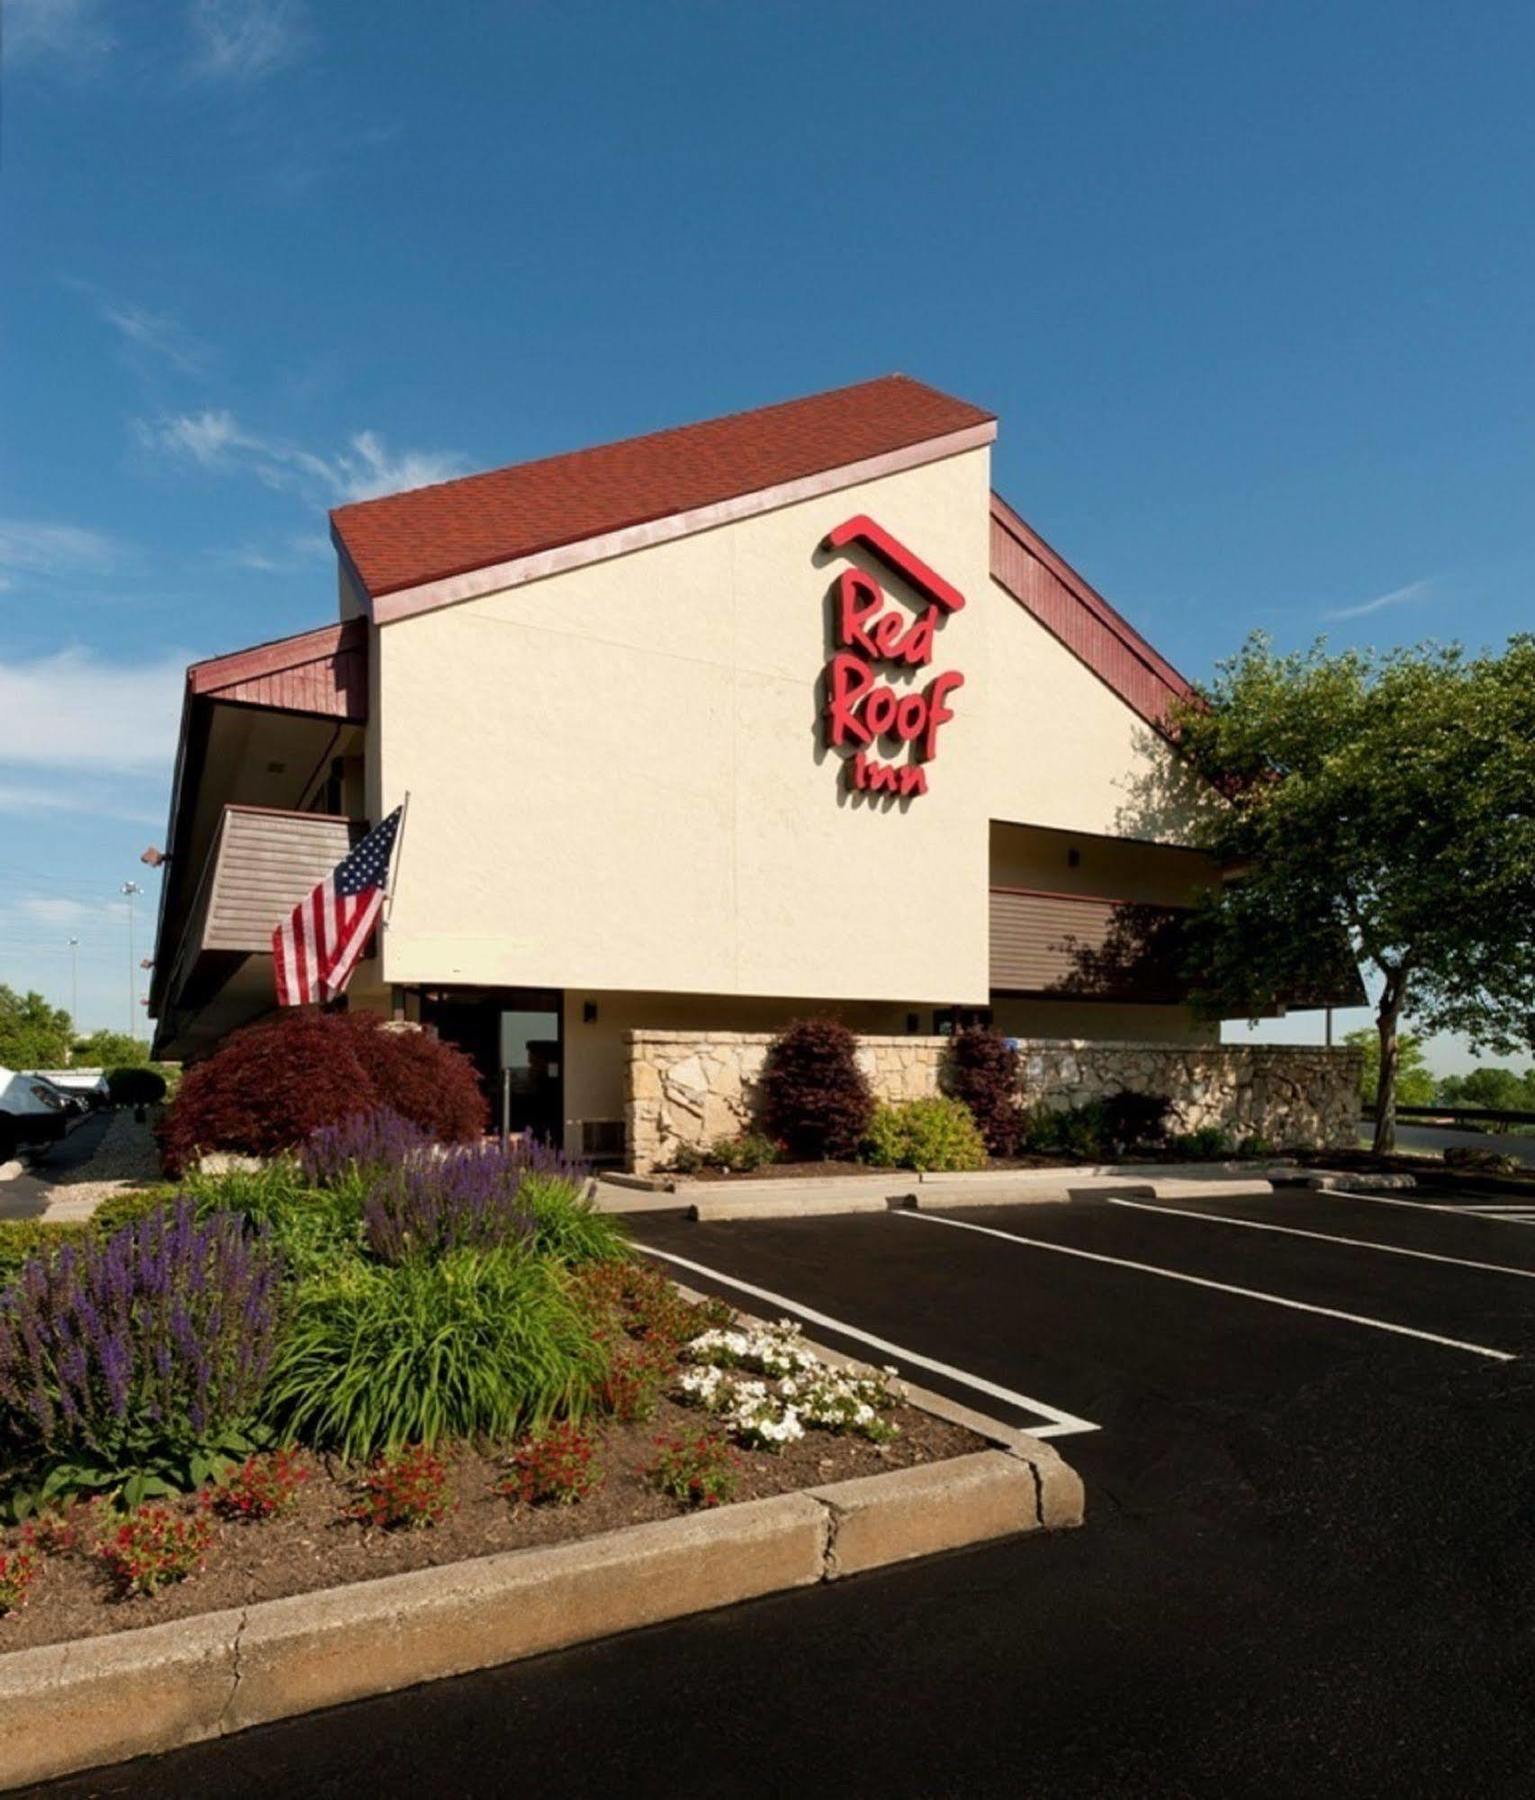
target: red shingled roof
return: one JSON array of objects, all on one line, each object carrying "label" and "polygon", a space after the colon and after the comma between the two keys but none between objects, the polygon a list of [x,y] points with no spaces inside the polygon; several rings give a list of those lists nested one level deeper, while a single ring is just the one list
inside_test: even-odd
[{"label": "red shingled roof", "polygon": [[374,597],[513,560],[799,480],[990,422],[994,415],[898,374],[801,399],[337,508],[331,515],[334,535],[368,593]]}]

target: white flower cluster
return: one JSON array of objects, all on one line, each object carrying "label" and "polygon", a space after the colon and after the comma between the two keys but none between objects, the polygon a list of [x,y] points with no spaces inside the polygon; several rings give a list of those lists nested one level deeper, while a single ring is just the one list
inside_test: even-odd
[{"label": "white flower cluster", "polygon": [[[787,1319],[768,1327],[706,1331],[684,1347],[683,1358],[695,1366],[684,1371],[679,1384],[682,1397],[711,1411],[746,1446],[773,1450],[801,1438],[807,1425],[886,1442],[899,1429],[882,1416],[904,1398],[893,1367],[835,1369],[823,1363],[802,1345],[800,1327]],[[726,1372],[739,1369],[772,1379],[740,1380]]]}]

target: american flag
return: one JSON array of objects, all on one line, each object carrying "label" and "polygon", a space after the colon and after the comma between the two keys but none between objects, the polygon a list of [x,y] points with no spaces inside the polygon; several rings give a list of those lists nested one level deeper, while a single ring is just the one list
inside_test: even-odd
[{"label": "american flag", "polygon": [[277,1001],[283,1007],[334,998],[343,992],[382,907],[392,855],[403,809],[397,807],[298,905],[272,935]]}]

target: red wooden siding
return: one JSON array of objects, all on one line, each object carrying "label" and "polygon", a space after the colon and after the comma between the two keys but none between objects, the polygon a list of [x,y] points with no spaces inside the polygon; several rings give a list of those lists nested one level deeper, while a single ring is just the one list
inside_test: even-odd
[{"label": "red wooden siding", "polygon": [[1191,695],[1190,684],[995,493],[991,505],[991,572],[995,580],[1148,723],[1162,729],[1171,702]]},{"label": "red wooden siding", "polygon": [[367,621],[355,619],[193,665],[187,674],[192,693],[201,697],[280,710],[301,712],[363,723],[368,713]]}]

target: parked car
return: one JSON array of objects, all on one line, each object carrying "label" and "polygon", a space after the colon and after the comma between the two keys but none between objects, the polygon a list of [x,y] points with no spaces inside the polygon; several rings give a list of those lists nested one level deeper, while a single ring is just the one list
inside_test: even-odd
[{"label": "parked car", "polygon": [[34,1074],[13,1071],[0,1065],[0,1162],[10,1160],[22,1146],[51,1144],[63,1138],[71,1115],[85,1104],[67,1095],[49,1081]]},{"label": "parked car", "polygon": [[87,1111],[95,1111],[109,1104],[110,1092],[105,1070],[95,1067],[78,1067],[67,1069],[43,1069],[32,1071],[33,1076],[48,1083],[72,1099],[78,1100]]}]

